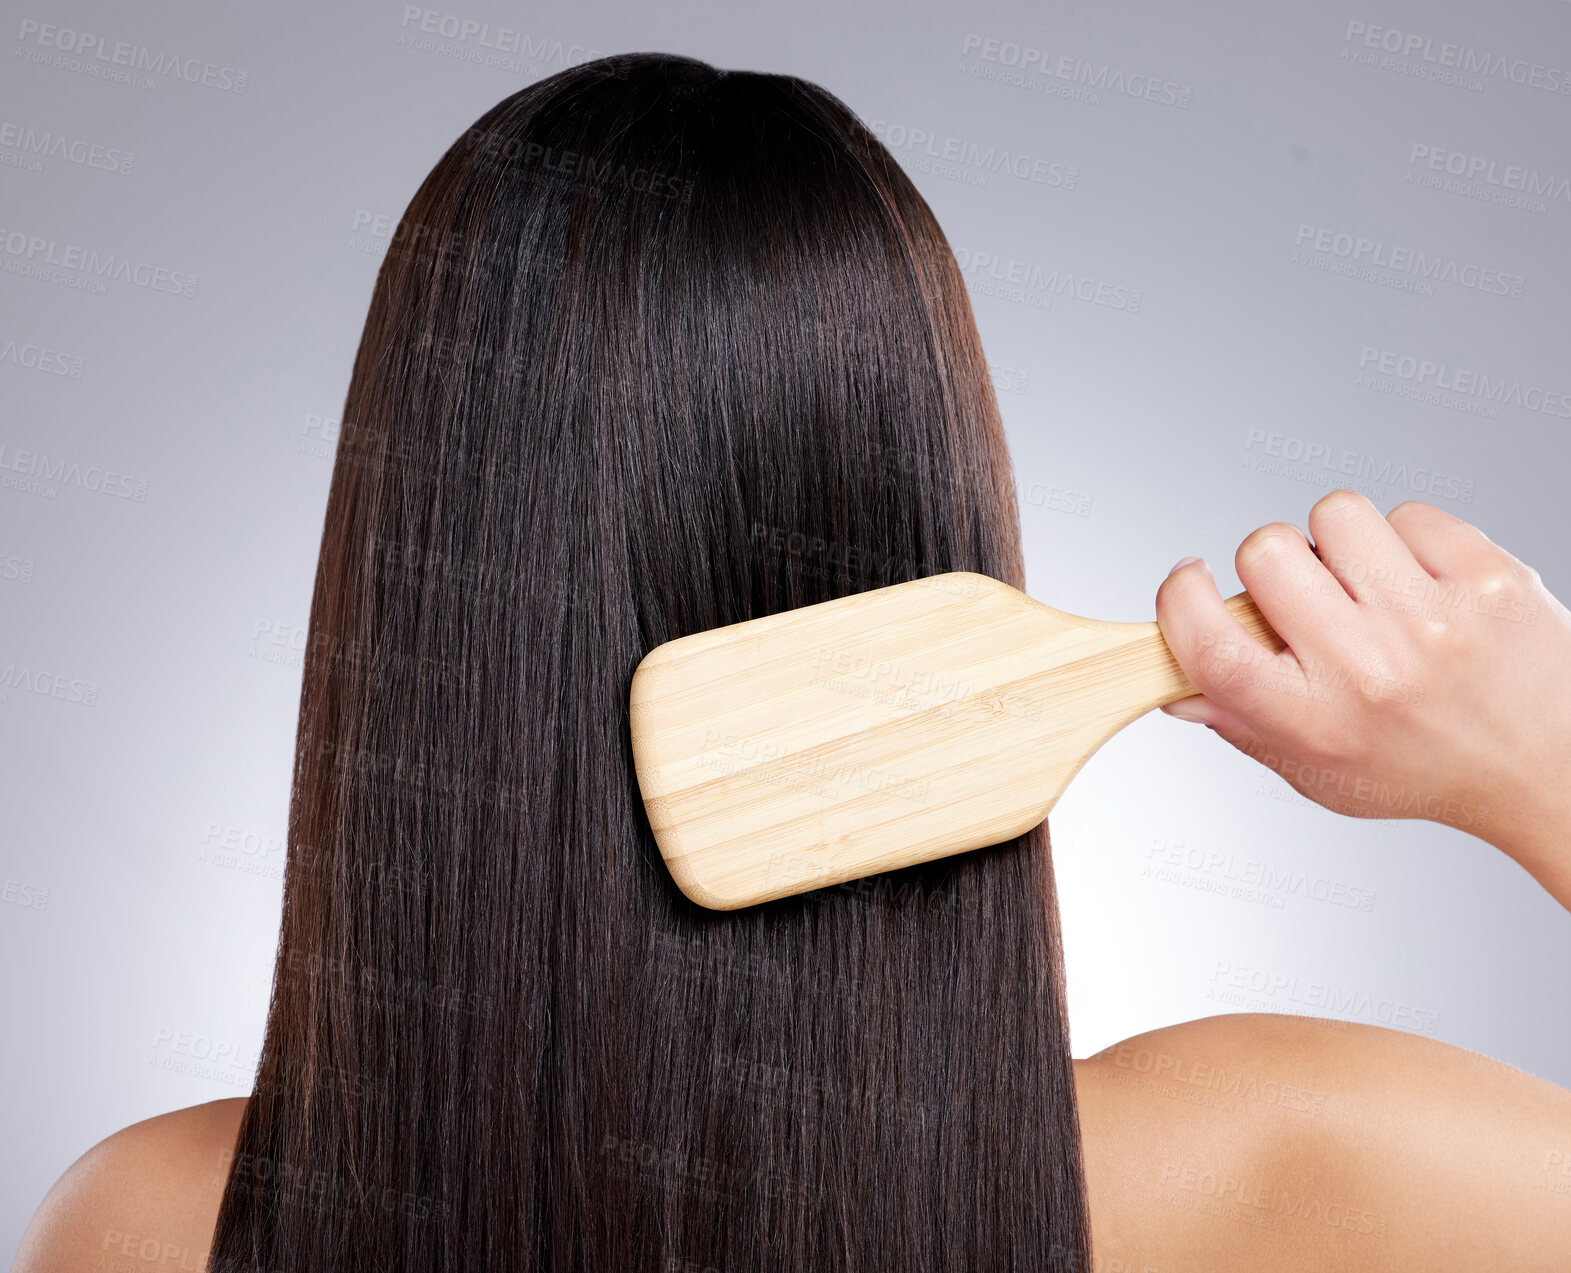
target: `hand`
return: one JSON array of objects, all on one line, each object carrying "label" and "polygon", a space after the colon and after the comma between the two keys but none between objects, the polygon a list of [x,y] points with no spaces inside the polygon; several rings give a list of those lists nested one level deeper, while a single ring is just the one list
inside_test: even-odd
[{"label": "hand", "polygon": [[1226,608],[1206,563],[1187,558],[1157,590],[1157,621],[1181,668],[1201,693],[1164,706],[1168,714],[1205,723],[1228,742],[1276,771],[1306,798],[1350,817],[1424,818],[1465,829],[1510,854],[1571,908],[1571,612],[1545,589],[1538,573],[1493,543],[1479,529],[1425,502],[1405,501],[1384,517],[1359,493],[1340,489],[1318,500],[1308,515],[1312,543],[1291,523],[1269,523],[1243,539],[1235,557],[1236,574],[1287,647],[1275,655],[1252,639]]}]

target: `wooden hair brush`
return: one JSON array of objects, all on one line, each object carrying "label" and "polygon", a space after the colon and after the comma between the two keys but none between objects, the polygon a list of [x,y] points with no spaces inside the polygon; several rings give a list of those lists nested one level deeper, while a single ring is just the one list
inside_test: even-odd
[{"label": "wooden hair brush", "polygon": [[[678,638],[650,650],[634,672],[630,694],[631,735],[637,777],[655,839],[677,885],[693,901],[711,909],[734,909],[1006,841],[1039,824],[1088,758],[1124,725],[1160,705],[1195,693],[1154,623],[1107,622],[1060,612],[987,575],[951,571]],[[1251,635],[1274,653],[1285,646],[1245,592],[1224,603]]]}]

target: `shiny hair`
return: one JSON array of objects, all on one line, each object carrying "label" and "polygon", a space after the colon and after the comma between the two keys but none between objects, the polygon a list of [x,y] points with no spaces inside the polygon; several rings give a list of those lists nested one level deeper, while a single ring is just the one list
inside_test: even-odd
[{"label": "shiny hair", "polygon": [[576,65],[509,95],[454,141],[415,193],[381,263],[347,393],[314,586],[295,756],[280,942],[258,1075],[228,1171],[209,1269],[463,1271],[1088,1270],[1089,1237],[1047,825],[1003,845],[730,913],[702,910],[678,892],[655,847],[632,768],[627,697],[633,669],[652,647],[680,636],[940,571],[977,571],[1023,587],[1017,503],[998,408],[960,272],[931,211],[888,152],[835,95],[794,76],[721,70],[684,56],[636,53]]}]

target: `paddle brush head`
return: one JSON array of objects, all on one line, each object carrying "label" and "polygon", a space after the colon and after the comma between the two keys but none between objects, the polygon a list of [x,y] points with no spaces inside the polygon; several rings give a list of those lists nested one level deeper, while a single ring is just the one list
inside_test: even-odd
[{"label": "paddle brush head", "polygon": [[636,668],[629,698],[636,773],[656,841],[677,885],[691,900],[713,909],[733,909],[1009,840],[1040,822],[1084,760],[1119,727],[1158,703],[1192,691],[1153,624],[1106,623],[1056,611],[985,575],[952,571],[680,638],[653,649]]}]

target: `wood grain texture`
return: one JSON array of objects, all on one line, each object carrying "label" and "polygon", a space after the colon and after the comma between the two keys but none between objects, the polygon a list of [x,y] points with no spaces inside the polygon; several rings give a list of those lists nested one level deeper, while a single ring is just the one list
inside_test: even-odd
[{"label": "wood grain texture", "polygon": [[[677,885],[693,901],[713,909],[733,909],[1005,841],[1040,823],[1086,760],[1121,727],[1159,705],[1194,693],[1155,624],[1096,621],[1049,607],[986,575],[953,571],[680,638],[651,650],[635,671],[629,697],[636,773],[656,840]],[[1245,592],[1225,602],[1254,638],[1273,654],[1284,645]]]}]

